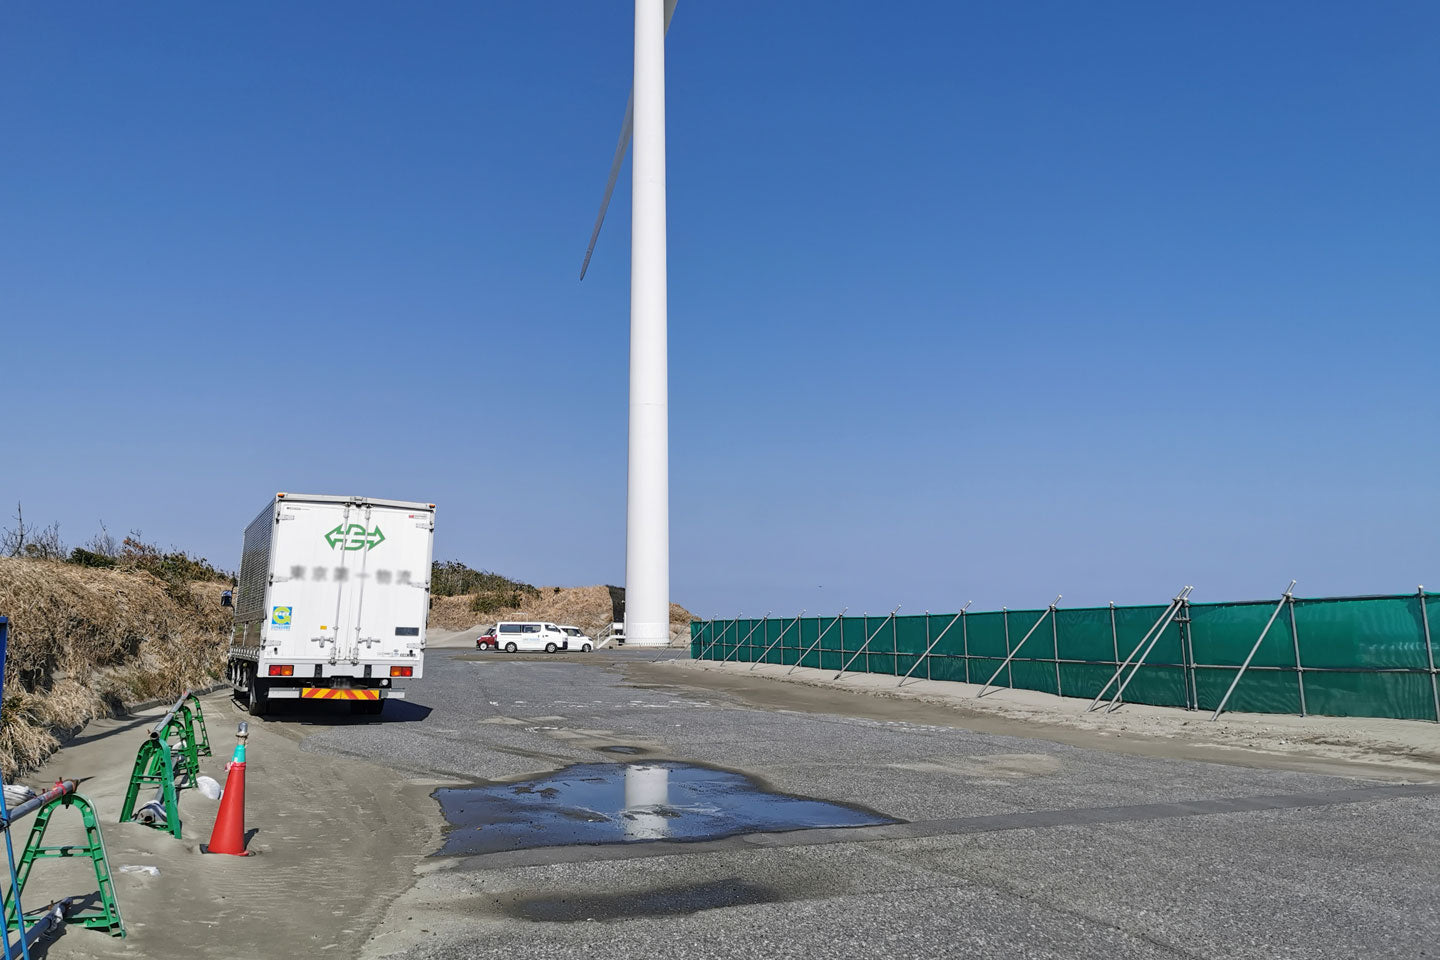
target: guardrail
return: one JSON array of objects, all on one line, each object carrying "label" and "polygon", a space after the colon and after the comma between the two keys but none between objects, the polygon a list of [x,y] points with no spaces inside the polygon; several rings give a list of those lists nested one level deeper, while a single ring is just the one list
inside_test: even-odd
[{"label": "guardrail", "polygon": [[[169,832],[177,839],[181,839],[181,819],[179,811],[179,790],[195,786],[199,773],[199,757],[212,754],[198,695],[187,689],[161,719],[154,724],[137,752],[119,819],[120,823],[136,821]],[[139,803],[140,792],[146,786],[156,787],[155,798],[143,804]]]}]

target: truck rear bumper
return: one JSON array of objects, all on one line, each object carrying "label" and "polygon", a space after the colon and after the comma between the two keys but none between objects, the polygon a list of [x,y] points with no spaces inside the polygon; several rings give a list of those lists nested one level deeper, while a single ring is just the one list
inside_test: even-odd
[{"label": "truck rear bumper", "polygon": [[[295,687],[275,687],[268,690],[266,695],[268,699],[301,699],[305,688]],[[406,691],[393,688],[363,688],[378,693],[380,699],[406,699]],[[346,688],[330,688],[313,688],[327,691],[344,689]],[[317,699],[327,699],[321,697]]]}]

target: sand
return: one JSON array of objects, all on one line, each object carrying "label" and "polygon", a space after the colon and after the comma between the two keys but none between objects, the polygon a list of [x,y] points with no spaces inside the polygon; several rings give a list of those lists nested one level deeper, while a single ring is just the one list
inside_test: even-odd
[{"label": "sand", "polygon": [[[125,940],[71,927],[49,947],[49,958],[187,957],[209,958],[359,955],[378,914],[414,881],[415,866],[439,841],[440,825],[430,793],[436,786],[360,760],[301,751],[299,741],[311,731],[305,723],[251,722],[247,764],[246,825],[256,831],[247,847],[257,855],[244,858],[202,854],[219,806],[195,790],[181,791],[182,839],[137,823],[117,823],[135,752],[164,707],[123,719],[93,721],[39,771],[21,781],[41,789],[60,777],[84,778],[79,791],[95,802],[128,935]],[[238,720],[245,718],[225,690],[203,698],[214,756],[201,759],[202,773],[224,783]],[[49,860],[38,863],[24,897],[27,910],[44,906],[49,897],[94,890],[94,876],[82,862]],[[48,839],[79,839],[79,832],[61,828],[80,819],[63,810],[56,814]],[[156,874],[126,867],[154,867]]]}]

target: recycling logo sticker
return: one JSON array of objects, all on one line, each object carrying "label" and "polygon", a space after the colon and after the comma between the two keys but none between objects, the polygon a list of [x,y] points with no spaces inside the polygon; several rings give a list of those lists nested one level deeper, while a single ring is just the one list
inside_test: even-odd
[{"label": "recycling logo sticker", "polygon": [[292,607],[288,606],[276,606],[272,608],[272,614],[270,624],[272,628],[282,630],[289,630],[292,620]]}]

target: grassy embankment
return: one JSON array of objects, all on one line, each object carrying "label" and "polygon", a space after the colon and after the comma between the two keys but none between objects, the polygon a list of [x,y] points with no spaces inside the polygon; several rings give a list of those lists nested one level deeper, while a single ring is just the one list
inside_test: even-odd
[{"label": "grassy embankment", "polygon": [[59,738],[96,717],[109,715],[131,702],[177,697],[186,687],[203,685],[221,676],[231,617],[218,598],[230,582],[204,563],[185,570],[160,566],[153,572],[140,563],[120,561],[92,567],[53,559],[0,558],[0,614],[10,617],[10,636],[0,716],[0,769],[8,776],[39,763],[59,746]]}]

